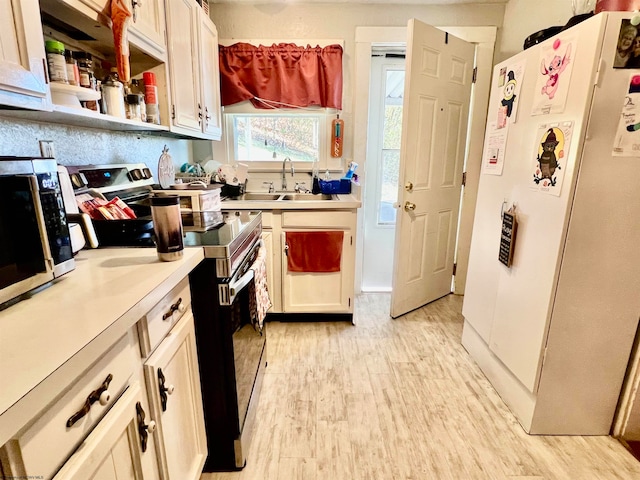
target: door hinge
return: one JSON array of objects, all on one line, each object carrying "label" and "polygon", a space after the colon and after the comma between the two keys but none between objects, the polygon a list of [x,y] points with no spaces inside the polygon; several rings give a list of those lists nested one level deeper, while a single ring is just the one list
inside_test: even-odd
[{"label": "door hinge", "polygon": [[462,177],[462,186],[466,186],[467,172],[463,172]]},{"label": "door hinge", "polygon": [[175,106],[176,105],[172,104],[171,113],[172,111],[171,116],[172,117],[170,118],[175,119]]},{"label": "door hinge", "polygon": [[457,263],[455,263],[453,264],[452,275],[454,276],[456,275],[457,267]]},{"label": "door hinge", "polygon": [[474,67],[472,75],[472,82],[474,85],[477,81],[477,67]]}]

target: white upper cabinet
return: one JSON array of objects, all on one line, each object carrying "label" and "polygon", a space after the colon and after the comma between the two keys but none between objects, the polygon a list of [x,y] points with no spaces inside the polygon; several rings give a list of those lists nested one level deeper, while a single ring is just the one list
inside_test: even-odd
[{"label": "white upper cabinet", "polygon": [[167,0],[167,18],[169,57],[170,66],[171,112],[172,121],[171,130],[190,135],[202,131],[200,118],[201,110],[199,87],[200,74],[198,65],[197,34],[198,5],[192,0]]},{"label": "white upper cabinet", "polygon": [[200,61],[202,76],[201,89],[202,101],[204,110],[203,125],[203,132],[208,135],[217,140],[221,140],[221,102],[220,89],[218,51],[218,35],[216,27],[210,19],[202,12],[201,14],[200,29],[201,48]]},{"label": "white upper cabinet", "polygon": [[44,110],[50,110],[51,106],[49,88],[47,84],[46,67],[46,59],[41,27],[39,20],[40,16],[38,0],[3,0],[0,4],[0,104],[14,107]]},{"label": "white upper cabinet", "polygon": [[218,42],[216,27],[206,16],[195,0],[166,0],[167,18],[171,100],[171,115],[172,119],[171,130],[177,133],[203,138],[219,140],[221,135],[221,121],[219,83]]},{"label": "white upper cabinet", "polygon": [[166,33],[165,10],[163,0],[127,0],[133,15],[129,29],[129,35],[130,41],[147,51],[155,54],[156,57],[162,58],[166,53]]}]

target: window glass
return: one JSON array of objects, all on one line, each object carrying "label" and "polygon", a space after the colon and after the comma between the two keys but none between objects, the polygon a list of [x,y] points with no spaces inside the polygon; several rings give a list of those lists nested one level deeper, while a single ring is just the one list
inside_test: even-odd
[{"label": "window glass", "polygon": [[320,153],[319,144],[321,115],[295,114],[231,114],[233,122],[234,161],[253,161],[258,162],[280,160],[287,157],[296,162],[313,162],[319,160]]},{"label": "window glass", "polygon": [[405,72],[400,70],[388,70],[386,74],[384,115],[381,184],[378,213],[378,225],[393,225],[396,221],[396,210],[393,206],[397,201],[402,123],[404,80]]}]

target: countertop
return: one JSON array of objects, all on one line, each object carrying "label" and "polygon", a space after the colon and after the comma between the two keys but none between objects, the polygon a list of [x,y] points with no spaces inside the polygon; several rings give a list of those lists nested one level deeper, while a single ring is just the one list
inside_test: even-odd
[{"label": "countertop", "polygon": [[52,398],[46,395],[52,388],[64,386],[83,371],[124,334],[204,258],[203,248],[186,248],[182,259],[174,262],[162,262],[158,260],[155,248],[105,248],[93,250],[83,250],[75,257],[76,268],[30,298],[19,302],[0,312],[0,445],[4,444],[25,422],[39,412]]},{"label": "countertop", "polygon": [[[232,210],[236,209],[241,210],[348,210],[360,208],[362,203],[354,194],[337,194],[332,196],[332,200],[322,200],[319,196],[309,195],[309,199],[299,200],[244,200],[226,199],[222,201],[222,210]],[[273,195],[282,195],[293,194],[293,192],[277,192]],[[259,192],[265,195],[266,192]]]}]

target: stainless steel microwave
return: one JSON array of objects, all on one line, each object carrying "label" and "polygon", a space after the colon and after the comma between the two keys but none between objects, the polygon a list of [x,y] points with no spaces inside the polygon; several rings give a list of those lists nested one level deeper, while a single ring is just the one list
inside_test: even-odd
[{"label": "stainless steel microwave", "polygon": [[74,269],[74,263],[68,225],[55,160],[51,159],[0,156],[0,310],[18,300],[25,294]]}]

